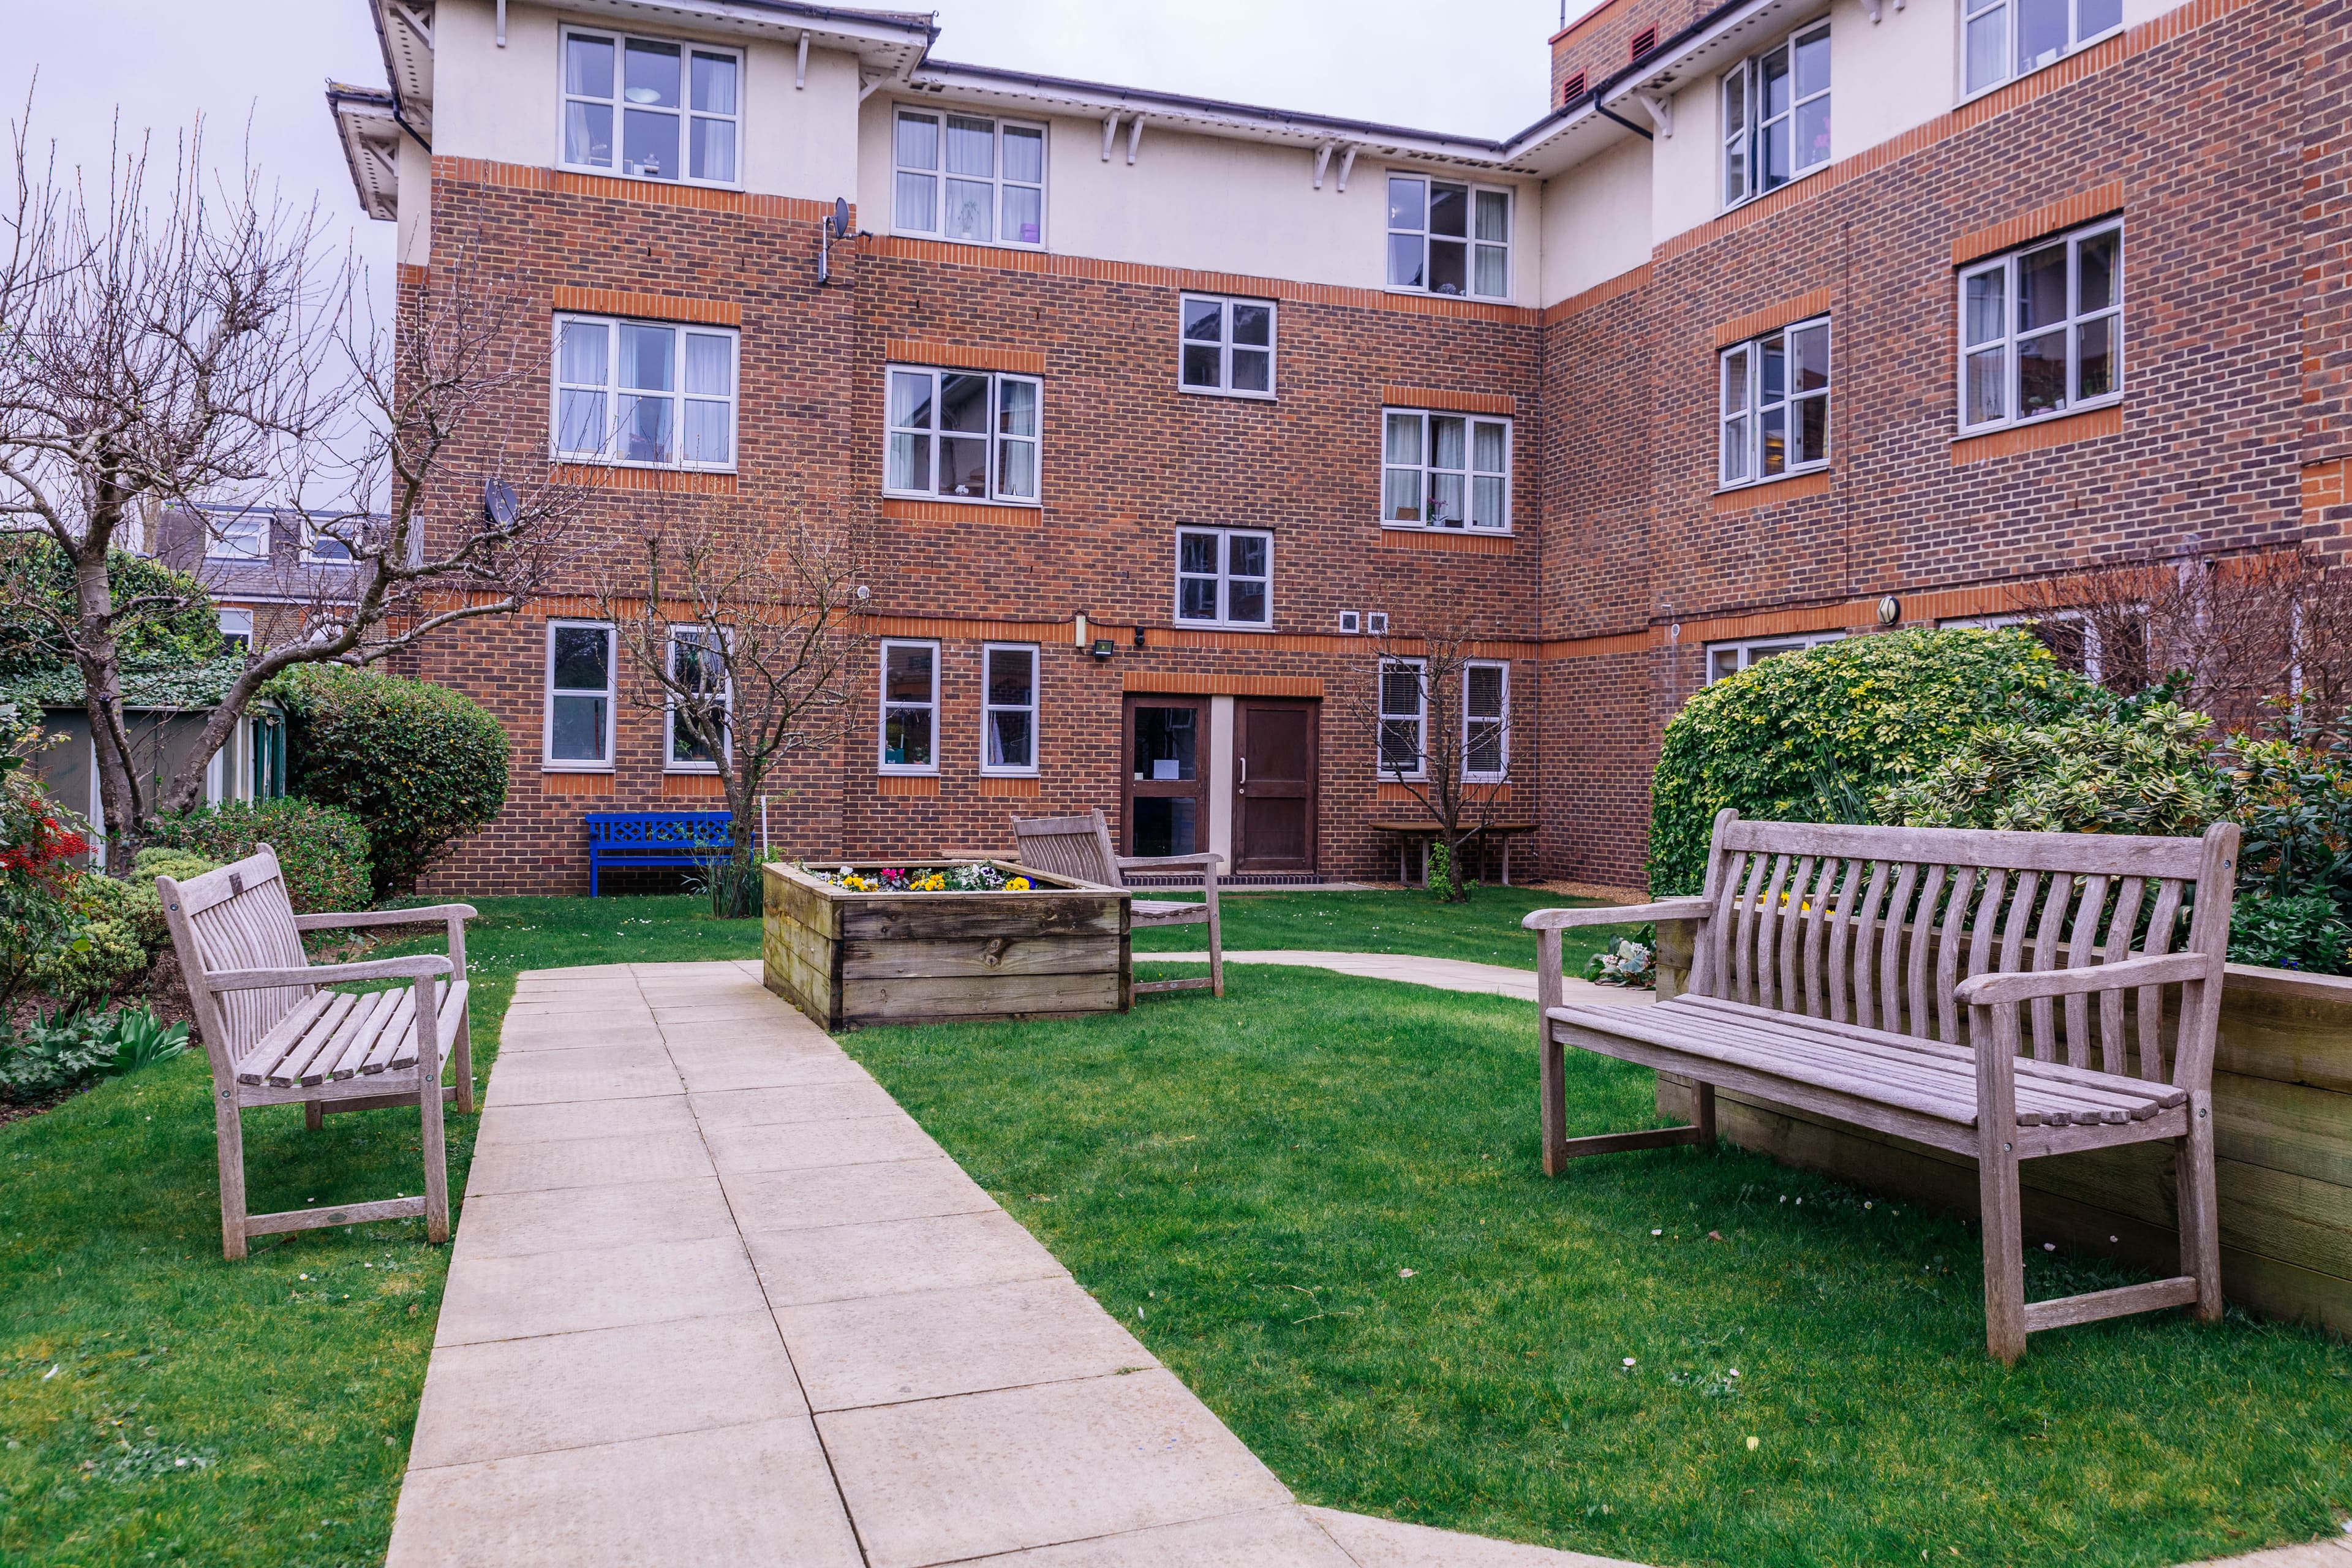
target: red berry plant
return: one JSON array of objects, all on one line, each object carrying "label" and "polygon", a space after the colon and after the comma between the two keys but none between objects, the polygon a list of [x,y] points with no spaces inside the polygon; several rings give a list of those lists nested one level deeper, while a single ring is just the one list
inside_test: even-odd
[{"label": "red berry plant", "polygon": [[28,741],[21,741],[0,753],[0,1031],[4,1031],[44,962],[78,941],[93,908],[88,872],[77,862],[91,847],[69,813],[58,805],[30,775]]}]

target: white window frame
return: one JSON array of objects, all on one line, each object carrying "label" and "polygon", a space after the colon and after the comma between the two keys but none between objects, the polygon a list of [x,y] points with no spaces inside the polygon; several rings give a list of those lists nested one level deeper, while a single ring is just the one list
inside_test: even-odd
[{"label": "white window frame", "polygon": [[[617,689],[617,629],[609,623],[575,619],[551,619],[547,623],[542,668],[543,709],[541,769],[551,772],[612,773],[615,764]],[[554,707],[559,689],[554,686],[556,638],[559,629],[583,629],[602,632],[606,643],[606,684],[601,693],[604,702],[604,730],[602,759],[557,759],[552,752]],[[583,688],[565,688],[562,694],[579,696],[600,695]]]},{"label": "white window frame", "polygon": [[[1375,773],[1379,779],[1394,782],[1425,782],[1428,769],[1428,695],[1427,659],[1419,657],[1392,655],[1381,658],[1376,666],[1376,691]],[[1408,722],[1414,726],[1417,760],[1412,771],[1400,771],[1386,765],[1386,741],[1390,725]],[[1415,672],[1416,706],[1409,721],[1402,710],[1391,710],[1388,706],[1387,678],[1391,670],[1408,668]]]},{"label": "white window frame", "polygon": [[[247,562],[268,562],[272,556],[275,513],[268,507],[253,507],[232,510],[227,508],[198,511],[205,531],[205,557],[209,561]],[[232,548],[232,539],[252,538],[255,548]],[[235,527],[225,526],[233,521]]]},{"label": "white window frame", "polygon": [[[1388,290],[1444,298],[1507,301],[1514,298],[1515,267],[1516,191],[1512,187],[1400,169],[1390,169],[1383,184],[1384,220],[1382,270]],[[1465,234],[1458,238],[1465,247],[1465,289],[1458,294],[1438,290],[1432,282],[1431,243],[1453,243],[1457,237],[1434,235],[1428,226],[1431,195],[1435,184],[1463,186],[1466,193]],[[1421,186],[1421,222],[1419,227],[1397,226],[1389,185],[1397,181],[1417,182]],[[1500,195],[1504,201],[1505,236],[1500,242],[1482,238],[1477,235],[1479,195]],[[1418,236],[1421,283],[1401,282],[1395,277],[1396,240]],[[1499,249],[1503,255],[1504,283],[1498,293],[1479,290],[1476,264],[1480,249]]]},{"label": "white window frame", "polygon": [[[740,455],[740,331],[734,328],[559,311],[551,318],[549,447],[554,461],[594,467],[734,473]],[[624,458],[619,450],[620,412],[624,397],[662,397],[673,405],[672,457],[662,460]],[[667,391],[645,391],[619,386],[619,328],[636,327],[666,331],[673,334],[669,384]],[[725,405],[729,458],[720,462],[694,462],[686,457],[686,416],[688,404]],[[562,344],[567,325],[603,326],[605,335],[604,378],[601,385],[565,380]],[[564,393],[593,390],[604,396],[605,412],[604,445],[597,448],[567,448],[563,444]],[[729,391],[723,395],[687,391],[688,343],[693,338],[723,339],[729,345]]]},{"label": "white window frame", "polygon": [[[880,640],[877,662],[877,770],[883,774],[933,776],[939,775],[942,737],[940,730],[941,644],[934,639],[908,638],[886,638]],[[927,706],[930,716],[930,759],[926,764],[887,762],[887,721],[892,707],[911,709]],[[889,651],[898,647],[920,647],[930,653],[930,690],[928,704],[907,701],[893,702],[889,693]]]},{"label": "white window frame", "polygon": [[2101,640],[2097,623],[2079,612],[2062,611],[2049,614],[2021,613],[1948,618],[1937,622],[1938,628],[1968,628],[1996,629],[2011,627],[2031,627],[2034,623],[2053,622],[2071,624],[2080,628],[2084,665],[2081,673],[2095,683],[2100,679],[2103,667]]},{"label": "white window frame", "polygon": [[[1501,535],[1513,533],[1512,510],[1515,451],[1514,419],[1507,416],[1466,413],[1455,410],[1386,406],[1382,408],[1377,434],[1381,458],[1380,511],[1381,527]],[[1442,524],[1428,519],[1433,507],[1436,475],[1461,475],[1465,515],[1460,524]],[[1464,421],[1464,468],[1453,469],[1437,468],[1433,422],[1441,418]],[[1394,518],[1390,479],[1391,471],[1402,473],[1419,471],[1419,520]],[[1391,460],[1391,419],[1419,419],[1419,461],[1399,463]],[[1499,474],[1477,468],[1476,439],[1478,425],[1500,426],[1503,437],[1503,466]],[[1501,521],[1475,522],[1476,479],[1500,478]]]},{"label": "white window frame", "polygon": [[[1178,527],[1175,552],[1175,617],[1180,625],[1271,631],[1274,626],[1274,536],[1270,531],[1185,525]],[[1263,541],[1265,553],[1265,616],[1260,620],[1237,620],[1231,617],[1231,588],[1235,578],[1231,569],[1231,542],[1238,537]],[[1212,574],[1184,571],[1183,542],[1186,535],[1211,537],[1216,541],[1216,615],[1209,619],[1184,615],[1183,585],[1187,579],[1207,581]],[[1258,580],[1244,574],[1243,582]]]},{"label": "white window frame", "polygon": [[[1503,660],[1475,659],[1463,661],[1461,683],[1461,774],[1465,783],[1488,784],[1504,783],[1508,777],[1510,766],[1511,700],[1509,662]],[[1470,671],[1490,669],[1497,673],[1500,684],[1500,710],[1495,717],[1474,716],[1470,708],[1471,691]],[[1471,767],[1473,725],[1496,726],[1498,766],[1492,770],[1480,770]]]},{"label": "white window frame", "polygon": [[[2126,386],[2125,293],[2126,250],[2123,220],[2112,218],[2044,237],[1958,270],[1956,279],[1956,424],[1961,437],[2063,417],[2121,402]],[[2018,326],[2020,262],[2058,246],[2065,247],[2067,316],[2021,333]],[[2055,331],[2064,334],[2067,348],[2065,400],[2059,406],[2030,415],[2020,414],[2022,362],[2016,349],[2021,337],[2039,338]],[[2079,396],[2083,327],[2104,320],[2112,323],[2113,387],[2088,399]],[[2084,243],[2112,234],[2116,238],[2110,303],[2084,311],[2081,298],[2081,254]],[[1997,350],[2001,353],[2002,416],[1969,423],[1969,361]],[[2000,279],[2001,324],[1999,333],[1979,342],[1969,342],[1969,292],[1972,279],[1993,276]]]},{"label": "white window frame", "polygon": [[[1042,659],[1036,644],[991,642],[982,645],[981,667],[981,696],[980,772],[988,776],[1035,777],[1040,773],[1041,751],[1040,721],[1042,706]],[[995,764],[989,761],[993,715],[1000,712],[1024,712],[1028,716],[1031,758],[1026,764]],[[1000,653],[1025,655],[1030,661],[1029,702],[1025,705],[996,703],[992,698],[992,661]]]},{"label": "white window frame", "polygon": [[[566,170],[669,184],[722,189],[741,189],[747,150],[744,127],[749,64],[743,48],[611,27],[566,24],[561,28],[556,60],[557,81],[556,166]],[[629,42],[678,47],[681,66],[680,100],[675,113],[679,122],[680,172],[676,175],[633,173],[622,168],[625,129],[625,57]],[[614,97],[605,100],[570,93],[566,76],[571,41],[576,35],[609,41],[614,46]],[[568,158],[566,122],[573,101],[608,105],[613,111],[610,163],[574,163]],[[721,181],[691,177],[691,133],[695,120],[731,122],[735,130],[734,178]],[[697,53],[732,59],[736,73],[736,108],[731,115],[693,109],[693,58]],[[637,106],[637,112],[671,113],[667,110]]]},{"label": "white window frame", "polygon": [[[1727,211],[1797,182],[1833,161],[1828,147],[1810,162],[1800,163],[1795,134],[1799,111],[1803,106],[1828,100],[1834,121],[1834,55],[1830,83],[1799,99],[1795,76],[1795,56],[1799,45],[1831,39],[1830,22],[1824,20],[1793,30],[1768,48],[1757,51],[1717,77],[1716,93],[1720,143],[1717,161],[1717,188],[1722,208]],[[1790,162],[1786,179],[1767,186],[1759,153],[1766,125],[1783,122],[1788,131]],[[1773,56],[1786,54],[1790,96],[1789,108],[1780,114],[1765,116],[1759,89],[1767,63]],[[1731,159],[1740,158],[1741,177],[1736,185],[1731,176]]]},{"label": "white window frame", "polygon": [[241,638],[249,650],[255,635],[255,613],[249,608],[219,607],[216,612],[216,626],[219,634],[224,639]]},{"label": "white window frame", "polygon": [[[361,514],[346,514],[322,521],[306,516],[303,521],[301,559],[305,564],[340,567],[355,565],[357,559],[352,542],[337,531],[349,524],[356,532],[363,532],[370,519]],[[340,553],[321,553],[318,546],[321,539],[328,541]]]},{"label": "white window frame", "polygon": [[[2046,68],[2124,30],[2123,5],[2116,5],[2116,21],[2088,34],[2082,32],[2084,0],[2065,0],[2068,12],[2068,43],[2060,50],[2030,65],[2019,60],[2016,18],[2019,0],[1963,0],[1954,12],[1958,33],[1956,58],[1962,103]],[[1970,64],[1969,29],[1972,24],[1987,22],[1998,16],[2002,32],[2000,74],[1975,83],[1968,79]]]},{"label": "white window frame", "polygon": [[[888,125],[891,177],[890,209],[892,233],[952,243],[1043,251],[1049,234],[1051,132],[1048,123],[978,110],[961,110],[940,106],[894,103]],[[992,239],[950,237],[945,231],[946,212],[945,182],[950,177],[973,184],[982,183],[978,175],[951,174],[945,168],[948,118],[990,121],[992,126],[992,172],[985,181],[992,186],[991,207]],[[936,128],[938,164],[929,169],[898,163],[898,125],[902,117],[929,119]],[[1007,129],[1039,134],[1040,179],[1034,183],[1011,179],[1004,174],[1004,133]],[[1034,241],[1004,237],[1004,192],[1008,186],[1037,192],[1038,237]],[[900,175],[932,179],[933,226],[919,228],[901,220],[898,195]]]},{"label": "white window frame", "polygon": [[[1836,390],[1835,345],[1831,316],[1821,314],[1775,329],[1718,350],[1717,489],[1738,489],[1828,468],[1833,458],[1834,400]],[[1780,470],[1765,473],[1764,415],[1774,408],[1783,411],[1783,453],[1788,452],[1802,404],[1818,401],[1823,405],[1822,454],[1801,463],[1784,459]],[[1793,383],[1791,338],[1818,329],[1822,334],[1828,367],[1822,385],[1801,390]],[[1782,385],[1779,397],[1769,403],[1764,400],[1763,360],[1769,346],[1778,342],[1783,360]],[[1731,458],[1736,423],[1739,427],[1743,470],[1736,474]],[[1734,393],[1737,386],[1742,399],[1735,409]]]},{"label": "white window frame", "polygon": [[[1705,645],[1706,685],[1748,668],[1760,659],[1785,653],[1804,651],[1844,639],[1847,635],[1843,629],[1713,642]],[[1737,668],[1719,676],[1715,669],[1718,654],[1730,653],[1738,658]]]},{"label": "white window frame", "polygon": [[[1178,388],[1181,393],[1207,396],[1222,396],[1270,401],[1276,399],[1276,362],[1279,329],[1278,311],[1275,300],[1188,292],[1181,295],[1178,317]],[[1210,340],[1186,336],[1186,319],[1190,307],[1200,304],[1218,306],[1219,380],[1215,385],[1190,383],[1184,379],[1184,358],[1187,349],[1209,346]],[[1264,346],[1237,343],[1234,338],[1234,306],[1244,305],[1264,309],[1267,315],[1267,341]],[[1264,353],[1266,359],[1266,386],[1263,391],[1234,387],[1233,368],[1235,353]]]},{"label": "white window frame", "polygon": [[[1043,378],[1028,374],[893,363],[886,365],[883,378],[884,418],[883,484],[886,495],[962,503],[1033,507],[1042,506],[1044,428]],[[989,445],[987,495],[980,497],[943,494],[938,486],[943,434],[940,426],[942,378],[949,376],[982,376],[990,382],[985,436]],[[892,424],[889,402],[895,377],[902,374],[930,376],[929,425],[926,427]],[[901,434],[928,436],[928,488],[900,488],[890,485],[891,448],[894,438]],[[1003,446],[1012,442],[1025,442],[1032,449],[1033,494],[1024,496],[999,492]],[[1003,390],[1007,384],[1025,384],[1034,390],[1035,434],[1024,437],[1002,429]]]},{"label": "white window frame", "polygon": [[[672,696],[664,705],[663,772],[676,773],[717,773],[718,762],[678,759],[676,699]],[[665,660],[671,680],[677,680],[677,654],[682,640],[708,645],[711,629],[699,625],[672,626],[665,649]],[[722,660],[719,671],[721,685],[720,702],[723,718],[723,747],[731,761],[732,726],[732,682]]]}]

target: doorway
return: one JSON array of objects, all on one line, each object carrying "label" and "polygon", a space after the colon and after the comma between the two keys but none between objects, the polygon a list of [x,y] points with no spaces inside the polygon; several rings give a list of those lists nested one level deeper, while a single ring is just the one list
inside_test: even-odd
[{"label": "doorway", "polygon": [[1234,730],[1234,872],[1238,873],[1314,872],[1317,848],[1317,788],[1319,757],[1319,703],[1313,700],[1244,698],[1235,700]]},{"label": "doorway", "polygon": [[1129,695],[1124,701],[1124,853],[1142,857],[1194,854],[1209,848],[1210,700],[1207,697]]}]

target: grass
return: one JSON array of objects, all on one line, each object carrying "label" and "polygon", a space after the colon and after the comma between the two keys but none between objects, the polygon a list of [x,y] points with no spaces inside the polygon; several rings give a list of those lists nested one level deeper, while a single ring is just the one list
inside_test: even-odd
[{"label": "grass", "polygon": [[[1537,962],[1535,935],[1520,928],[1520,919],[1533,909],[1588,905],[1591,901],[1517,887],[1486,887],[1465,904],[1444,905],[1424,892],[1303,890],[1275,893],[1221,893],[1221,924],[1224,945],[1233,952],[1268,949],[1412,953],[1534,970]],[[1133,935],[1136,953],[1207,952],[1204,925],[1149,928]],[[1570,931],[1564,944],[1567,973],[1580,974],[1586,956],[1630,930],[1622,927]]]},{"label": "grass", "polygon": [[[1525,1005],[1299,971],[1243,968],[1223,1005],[1197,996],[1146,1003],[1132,1014],[1045,1025],[861,1031],[845,1042],[961,1162],[1306,1500],[1452,1528],[1659,1563],[1869,1564],[1911,1562],[2163,1565],[2331,1532],[2352,1502],[2352,1353],[2315,1332],[2239,1319],[2209,1328],[2164,1313],[2042,1335],[2015,1372],[1984,1356],[1977,1241],[1958,1223],[1871,1198],[1736,1151],[1667,1150],[1590,1161],[1556,1182],[1541,1177]],[[1593,1056],[1570,1058],[1571,1134],[1655,1125],[1648,1073]],[[2105,1266],[2034,1255],[2030,1296],[2126,1282]]]}]

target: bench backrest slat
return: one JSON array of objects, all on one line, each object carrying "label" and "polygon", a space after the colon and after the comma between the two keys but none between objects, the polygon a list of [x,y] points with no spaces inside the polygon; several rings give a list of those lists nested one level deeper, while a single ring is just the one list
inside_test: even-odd
[{"label": "bench backrest slat", "polygon": [[[1961,981],[1979,973],[2085,968],[2187,949],[2221,960],[2234,875],[2236,828],[2224,825],[2196,839],[1748,822],[1728,812],[1718,816],[1705,891],[1712,911],[1694,956],[1691,991],[1784,1012],[1969,1047],[1976,1031],[1952,994]],[[2201,979],[2168,985],[2121,986],[2026,1002],[2015,1047],[2038,1060],[2187,1084],[2210,1072],[2219,985]]]},{"label": "bench backrest slat", "polygon": [[1048,873],[1101,886],[1118,887],[1124,884],[1104,816],[1097,806],[1083,816],[1013,820],[1019,863]]},{"label": "bench backrest slat", "polygon": [[250,857],[181,883],[159,877],[157,885],[180,956],[199,1026],[216,1073],[231,1073],[237,1059],[316,989],[310,986],[216,992],[206,984],[207,976],[234,970],[303,968],[308,963],[280,868],[270,846],[261,844]]}]

